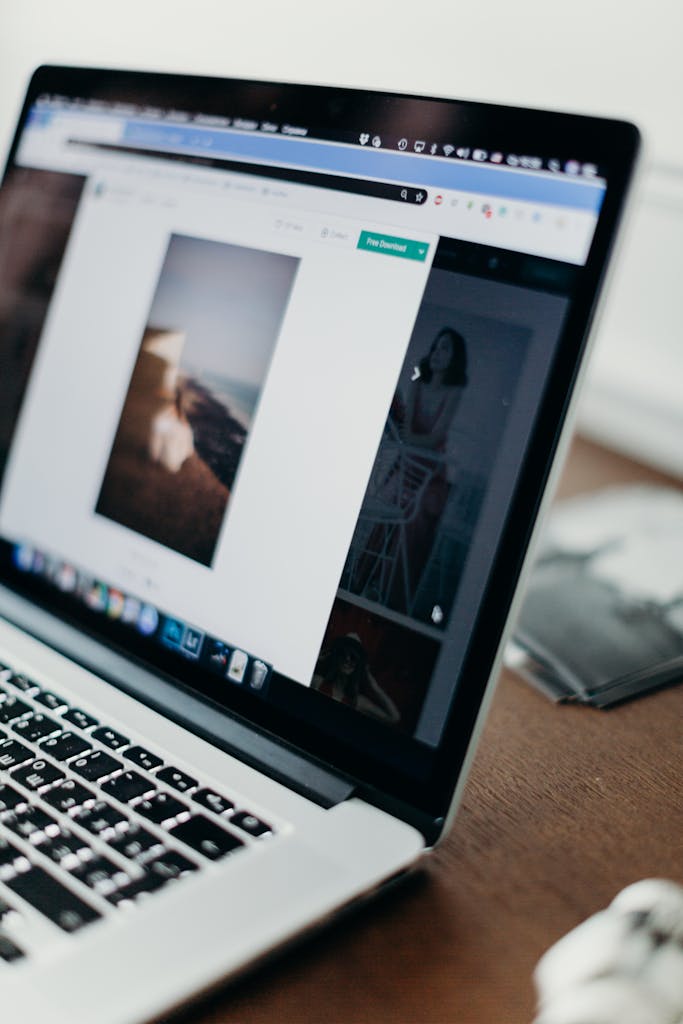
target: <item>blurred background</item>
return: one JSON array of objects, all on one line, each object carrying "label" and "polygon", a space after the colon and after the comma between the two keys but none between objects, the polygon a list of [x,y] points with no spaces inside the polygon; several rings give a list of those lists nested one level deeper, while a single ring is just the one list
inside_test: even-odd
[{"label": "blurred background", "polygon": [[683,134],[680,111],[683,94],[683,6],[679,0],[576,0],[562,4],[539,0],[419,0],[346,0],[338,4],[316,0],[191,0],[122,0],[109,4],[79,0],[0,0],[0,156],[4,157],[31,69],[42,63],[88,64],[379,88],[619,116],[637,122],[645,136],[645,153],[633,208],[601,321],[579,414],[579,428],[583,433],[683,477],[683,335],[678,306],[683,297],[681,242],[683,235]]}]

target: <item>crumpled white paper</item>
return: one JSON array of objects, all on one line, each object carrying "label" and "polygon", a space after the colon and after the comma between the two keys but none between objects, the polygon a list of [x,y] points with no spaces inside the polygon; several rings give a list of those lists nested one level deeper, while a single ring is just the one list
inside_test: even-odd
[{"label": "crumpled white paper", "polygon": [[649,879],[631,885],[621,892],[607,909],[592,916],[557,942],[539,961],[534,976],[539,998],[539,1012],[533,1024],[683,1024],[683,888],[672,881]]}]

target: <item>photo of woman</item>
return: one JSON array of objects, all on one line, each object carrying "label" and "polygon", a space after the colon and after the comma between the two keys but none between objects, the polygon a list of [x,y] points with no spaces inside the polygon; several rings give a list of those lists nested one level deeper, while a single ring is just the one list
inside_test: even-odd
[{"label": "photo of woman", "polygon": [[425,693],[439,652],[438,640],[350,601],[338,597],[334,602],[311,680],[311,688],[323,695],[384,724],[392,726],[407,734],[414,731],[421,711]]},{"label": "photo of woman", "polygon": [[473,280],[462,276],[460,290],[453,290],[452,275],[439,269],[433,270],[397,379],[340,582],[340,593],[422,624],[429,631],[445,629],[466,575],[473,539],[477,533],[495,460],[500,457],[503,431],[517,399],[516,393],[532,334],[526,327],[474,313],[469,307]]},{"label": "photo of woman", "polygon": [[429,347],[412,366],[412,372],[405,386],[397,389],[365,497],[347,568],[348,589],[401,612],[411,615],[416,594],[450,490],[447,468],[451,427],[468,380],[466,341],[453,326],[443,325],[433,337]]},{"label": "photo of woman", "polygon": [[358,635],[354,633],[336,637],[320,654],[311,686],[320,692],[357,710],[390,723],[398,723],[400,716],[395,704],[382,689],[369,671],[367,655]]},{"label": "photo of woman", "polygon": [[[415,513],[406,525],[406,612],[411,610],[412,600],[431,549],[438,524],[448,499],[449,487],[446,471],[446,459],[456,454],[448,449],[449,431],[468,381],[466,344],[462,334],[446,325],[436,335],[429,350],[419,362],[411,380],[403,417],[397,428],[400,440],[423,465],[425,470],[424,487]],[[394,602],[400,601],[400,594],[393,593]]]},{"label": "photo of woman", "polygon": [[450,425],[460,403],[463,388],[467,385],[467,354],[464,337],[452,327],[443,327],[435,337],[429,350],[423,357],[415,369],[399,433],[402,441],[445,455]]}]

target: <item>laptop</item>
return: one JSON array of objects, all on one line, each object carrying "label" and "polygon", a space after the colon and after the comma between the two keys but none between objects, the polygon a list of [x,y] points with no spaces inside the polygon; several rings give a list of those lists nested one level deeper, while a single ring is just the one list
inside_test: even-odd
[{"label": "laptop", "polygon": [[638,148],[638,133],[629,123],[447,100],[317,87],[43,66],[30,82],[0,196],[0,1000],[29,1024],[136,1024],[170,1012],[412,870],[449,829],[493,686],[524,563],[558,454],[596,300]]}]

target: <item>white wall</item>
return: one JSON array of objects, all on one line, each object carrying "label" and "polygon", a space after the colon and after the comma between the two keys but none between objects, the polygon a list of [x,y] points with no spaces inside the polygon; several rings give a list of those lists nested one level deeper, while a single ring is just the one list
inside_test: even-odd
[{"label": "white wall", "polygon": [[[659,286],[658,262],[680,264],[678,237],[683,228],[683,136],[680,109],[683,99],[683,3],[679,0],[416,0],[238,0],[0,0],[0,158],[4,153],[28,75],[37,64],[48,62],[134,67],[395,89],[615,115],[635,120],[647,134],[646,164],[656,164],[659,219],[663,186],[671,246],[654,253],[649,243],[655,230],[648,217],[647,193],[639,226],[631,241],[631,259],[617,277],[608,312],[599,342],[599,399],[593,383],[597,370],[590,375],[588,393],[600,415],[586,418],[601,437],[636,451],[628,437],[633,403],[644,393],[654,410],[662,407],[656,381],[675,376],[683,380],[683,345],[678,345],[677,293]],[[613,389],[624,323],[630,332],[631,390],[611,396],[610,428],[604,429],[605,389]],[[657,432],[683,431],[682,417],[655,427],[651,446],[639,454],[657,459]],[[656,301],[668,343],[659,353],[648,310]],[[654,292],[643,295],[642,278]],[[683,474],[683,453],[675,469]],[[671,366],[674,351],[679,351],[678,364]]]}]

